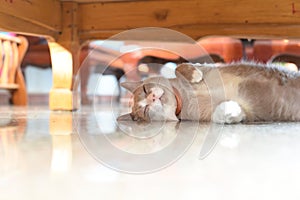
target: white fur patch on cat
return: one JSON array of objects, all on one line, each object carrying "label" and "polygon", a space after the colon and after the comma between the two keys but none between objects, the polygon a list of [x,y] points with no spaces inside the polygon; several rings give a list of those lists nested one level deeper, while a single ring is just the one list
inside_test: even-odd
[{"label": "white fur patch on cat", "polygon": [[180,120],[176,117],[175,113],[176,107],[173,107],[168,105],[164,107],[164,112],[166,120],[171,121],[176,121]]},{"label": "white fur patch on cat", "polygon": [[152,88],[151,89],[151,94],[153,94],[158,98],[159,98],[164,94],[164,90],[158,87],[154,87]]},{"label": "white fur patch on cat", "polygon": [[203,75],[202,71],[195,69],[193,71],[191,83],[198,83],[203,79]]},{"label": "white fur patch on cat", "polygon": [[225,101],[227,102],[223,102],[217,106],[214,112],[212,117],[212,121],[216,123],[220,123],[224,124],[224,123],[228,124],[239,123],[245,118],[245,114],[244,112],[238,103],[234,101]]},{"label": "white fur patch on cat", "polygon": [[148,105],[147,99],[144,99],[138,102],[138,104],[139,106],[144,107]]}]

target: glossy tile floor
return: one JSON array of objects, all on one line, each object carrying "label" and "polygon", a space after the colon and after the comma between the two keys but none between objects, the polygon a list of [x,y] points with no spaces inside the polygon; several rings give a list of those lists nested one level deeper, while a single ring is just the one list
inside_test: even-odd
[{"label": "glossy tile floor", "polygon": [[285,123],[250,125],[230,125],[224,126],[192,122],[139,124],[131,122],[115,123],[115,116],[120,114],[119,106],[100,106],[93,108],[85,108],[74,113],[64,112],[50,112],[47,107],[37,107],[19,108],[2,106],[0,113],[0,199],[131,199],[214,199],[218,200],[231,199],[300,199],[300,123]]}]

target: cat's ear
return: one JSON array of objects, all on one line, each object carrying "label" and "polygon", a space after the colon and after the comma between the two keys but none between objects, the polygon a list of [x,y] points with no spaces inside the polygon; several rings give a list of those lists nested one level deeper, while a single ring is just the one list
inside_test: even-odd
[{"label": "cat's ear", "polygon": [[134,92],[137,88],[137,87],[141,86],[143,82],[141,81],[137,81],[139,82],[125,82],[121,83],[121,86],[130,91],[130,92]]},{"label": "cat's ear", "polygon": [[117,118],[117,121],[132,121],[132,117],[130,113],[122,115]]}]

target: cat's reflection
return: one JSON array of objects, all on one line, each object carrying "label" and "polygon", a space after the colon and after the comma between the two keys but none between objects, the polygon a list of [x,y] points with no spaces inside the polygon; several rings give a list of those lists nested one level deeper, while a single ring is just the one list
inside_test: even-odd
[{"label": "cat's reflection", "polygon": [[109,139],[112,144],[116,147],[120,149],[129,153],[140,154],[147,154],[156,152],[161,150],[165,148],[176,139],[178,133],[177,129],[180,123],[174,122],[159,122],[143,123],[139,123],[131,121],[124,121],[118,123],[119,129],[113,134],[109,135]]},{"label": "cat's reflection", "polygon": [[[122,121],[117,123],[118,128],[116,132],[112,134],[106,135],[106,137],[110,142],[114,146],[119,149],[126,152],[136,154],[147,154],[156,152],[160,151],[164,149],[172,144],[181,142],[187,144],[193,140],[195,135],[198,131],[199,125],[201,125],[197,122],[160,122],[140,123],[132,121]],[[177,144],[178,148],[183,145]]]}]

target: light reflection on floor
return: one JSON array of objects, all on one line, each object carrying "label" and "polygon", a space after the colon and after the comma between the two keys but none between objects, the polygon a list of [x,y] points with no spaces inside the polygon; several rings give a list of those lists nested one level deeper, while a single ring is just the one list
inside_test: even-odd
[{"label": "light reflection on floor", "polygon": [[[108,108],[97,108],[95,113],[92,108],[85,108],[76,113],[60,112],[51,112],[45,107],[14,108],[10,107],[1,107],[0,118],[0,199],[154,199],[284,199],[299,199],[300,169],[300,123],[284,123],[253,125],[234,125],[211,129],[211,124],[201,124],[194,122],[168,123],[153,125],[137,125],[132,123],[116,124],[113,116]],[[160,164],[168,166],[154,173],[139,175],[134,175],[113,170],[106,166],[135,170],[160,166]],[[199,155],[204,144],[212,148],[216,141],[215,146],[205,159],[199,161]],[[220,138],[210,137],[209,130],[221,130],[220,135],[214,134]],[[107,143],[103,143],[104,137],[117,151],[106,148]],[[166,165],[170,161],[174,162],[171,166]],[[133,154],[133,157],[125,157]],[[152,157],[147,155],[156,155]]]}]

